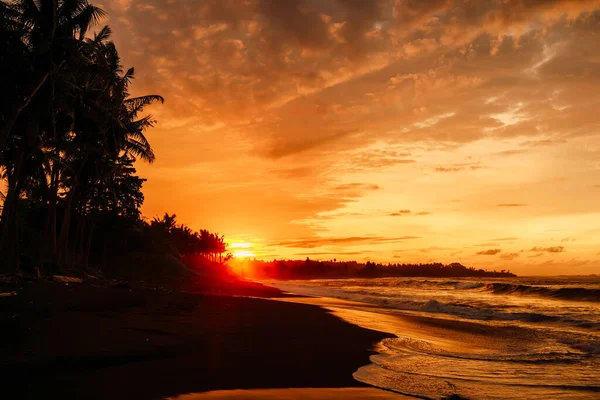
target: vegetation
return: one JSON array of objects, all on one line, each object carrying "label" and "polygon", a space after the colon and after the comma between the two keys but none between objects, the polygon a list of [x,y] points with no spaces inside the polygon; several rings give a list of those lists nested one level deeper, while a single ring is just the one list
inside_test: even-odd
[{"label": "vegetation", "polygon": [[107,25],[92,35],[87,34],[105,15],[104,11],[83,0],[0,1],[0,167],[4,190],[0,223],[0,272],[40,269],[44,274],[69,269],[85,269],[88,265],[101,266],[114,265],[116,259],[133,252],[161,253],[180,260],[199,255],[213,261],[222,261],[226,249],[222,237],[205,231],[193,232],[187,227],[175,224],[175,214],[148,222],[142,220],[140,210],[144,197],[141,189],[145,180],[136,175],[134,164],[137,160],[152,163],[156,157],[144,133],[155,123],[150,115],[141,115],[146,106],[165,101],[158,95],[130,97],[129,88],[134,77],[134,68],[124,69]]},{"label": "vegetation", "polygon": [[465,266],[459,263],[453,263],[446,265],[439,263],[415,264],[377,264],[373,262],[361,263],[354,261],[347,262],[327,261],[313,261],[308,258],[304,260],[279,260],[267,261],[251,260],[244,270],[250,275],[257,278],[282,279],[309,279],[332,278],[355,278],[360,277],[369,278],[392,277],[514,277],[515,275],[508,271],[488,271]]}]

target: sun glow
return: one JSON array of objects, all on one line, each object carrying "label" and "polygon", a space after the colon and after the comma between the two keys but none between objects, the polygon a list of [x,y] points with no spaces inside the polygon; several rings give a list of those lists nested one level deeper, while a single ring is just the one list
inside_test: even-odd
[{"label": "sun glow", "polygon": [[253,247],[253,243],[243,242],[234,242],[229,245],[229,248],[233,250],[233,256],[237,258],[246,258],[255,257],[255,253],[249,250]]},{"label": "sun glow", "polygon": [[247,249],[252,247],[252,245],[251,243],[243,242],[234,242],[236,243],[232,243],[228,246],[232,249]]},{"label": "sun glow", "polygon": [[233,256],[237,258],[244,258],[255,257],[255,255],[253,252],[246,250],[238,250],[234,252],[233,251]]}]

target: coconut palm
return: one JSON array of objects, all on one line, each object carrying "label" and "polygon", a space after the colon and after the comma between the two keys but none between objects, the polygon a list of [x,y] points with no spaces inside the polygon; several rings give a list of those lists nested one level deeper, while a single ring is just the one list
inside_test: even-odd
[{"label": "coconut palm", "polygon": [[[134,188],[142,186],[138,177],[125,178],[131,175],[131,163],[137,158],[150,162],[156,157],[143,132],[155,123],[150,116],[138,117],[146,106],[164,99],[157,95],[130,98],[128,87],[134,76],[133,68],[124,72],[116,48],[110,40],[111,30],[106,26],[91,38],[86,37],[87,30],[104,15],[103,11],[84,0],[19,0],[10,2],[0,1],[0,55],[3,90],[0,96],[0,166],[8,184],[2,211],[0,239],[0,251],[8,262],[2,265],[18,266],[19,220],[17,212],[20,197],[25,194],[30,205],[34,203],[45,212],[44,241],[40,261],[50,256],[56,266],[72,264],[78,248],[80,254],[85,236],[90,237],[93,231],[92,214],[102,208],[98,199],[110,193],[117,199],[117,193],[140,197]],[[138,203],[121,199],[121,202],[107,200],[103,204],[121,205]],[[133,186],[133,191],[123,191],[124,181]],[[59,212],[62,222],[58,223]]]},{"label": "coconut palm", "polygon": [[77,50],[88,29],[100,20],[106,14],[103,10],[90,4],[85,0],[16,0],[8,2],[2,1],[3,18],[2,27],[7,37],[12,37],[11,44],[11,50],[18,50],[21,55],[17,61],[24,64],[28,63],[30,67],[26,73],[20,74],[19,79],[15,83],[18,87],[11,98],[12,105],[3,111],[3,124],[0,130],[0,149],[4,147],[18,118],[36,96],[49,78],[58,71],[65,61],[65,56],[69,54],[78,54]]}]

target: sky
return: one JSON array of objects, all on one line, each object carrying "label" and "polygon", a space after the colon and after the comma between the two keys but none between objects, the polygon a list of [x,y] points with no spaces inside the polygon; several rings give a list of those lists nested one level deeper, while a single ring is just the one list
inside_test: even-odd
[{"label": "sky", "polygon": [[194,229],[206,228],[226,235],[230,243],[242,244],[245,252],[264,259],[299,258],[392,262],[458,262],[479,268],[507,269],[520,274],[600,274],[600,1],[552,0],[212,0],[101,0],[115,41],[125,65],[137,68],[132,95],[160,93],[166,102],[149,110],[158,123],[147,135],[158,157],[153,165],[138,164],[138,172],[146,178],[143,214],[149,218],[169,212]]}]

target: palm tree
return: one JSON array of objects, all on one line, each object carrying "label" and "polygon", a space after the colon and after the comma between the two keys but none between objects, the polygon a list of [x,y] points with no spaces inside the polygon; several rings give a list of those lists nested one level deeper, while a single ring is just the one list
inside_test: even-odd
[{"label": "palm tree", "polygon": [[[109,41],[111,30],[106,26],[91,38],[86,38],[87,29],[104,15],[103,11],[84,0],[17,0],[9,3],[0,0],[0,72],[4,90],[0,94],[0,165],[8,186],[2,210],[0,240],[0,252],[13,268],[18,267],[18,239],[19,219],[16,214],[19,199],[23,193],[45,211],[44,235],[48,243],[40,254],[40,262],[49,253],[58,267],[75,262],[74,253],[83,254],[84,235],[90,243],[94,227],[92,214],[109,206],[138,204],[139,200],[117,202],[118,192],[137,197],[143,180],[131,176],[131,165],[137,158],[150,162],[156,157],[143,132],[155,123],[150,116],[137,117],[145,107],[164,98],[157,95],[129,98],[128,86],[135,75],[133,68],[124,72],[114,44]],[[99,201],[98,194],[113,196],[114,201]],[[121,191],[124,182],[133,189]],[[63,222],[58,225],[59,204]],[[72,236],[73,245],[68,244]]]},{"label": "palm tree", "polygon": [[79,47],[77,42],[83,39],[89,27],[98,22],[106,14],[103,10],[90,4],[85,0],[16,0],[9,3],[2,1],[3,17],[3,27],[9,32],[9,36],[19,38],[19,43],[12,43],[22,51],[21,62],[28,62],[32,68],[23,76],[18,89],[12,98],[12,106],[4,112],[2,128],[0,130],[0,149],[4,147],[18,118],[27,107],[53,73],[57,73],[65,59],[65,55]]},{"label": "palm tree", "polygon": [[78,97],[74,114],[73,134],[70,141],[72,152],[66,151],[67,164],[71,166],[72,176],[70,188],[66,196],[67,202],[58,242],[58,265],[68,262],[70,228],[73,208],[76,203],[85,204],[86,192],[97,185],[103,186],[115,178],[114,174],[120,172],[119,163],[124,157],[134,159],[139,158],[148,162],[153,162],[155,155],[143,131],[153,126],[154,122],[150,115],[138,118],[138,114],[147,106],[157,101],[164,102],[162,96],[152,95],[133,98],[129,98],[128,86],[134,77],[133,67],[124,73],[116,47],[108,40],[111,34],[109,27],[105,27],[92,39],[88,39],[90,65],[82,71],[84,79],[78,78],[83,88]]},{"label": "palm tree", "polygon": [[[105,14],[102,10],[89,4],[86,0],[18,0],[9,2],[1,1],[2,15],[0,26],[3,44],[7,45],[2,52],[3,79],[11,79],[5,82],[1,104],[2,125],[0,129],[0,149],[8,183],[8,188],[2,211],[2,230],[0,234],[0,251],[8,248],[11,254],[17,241],[11,245],[8,241],[18,233],[18,222],[15,217],[17,201],[27,179],[25,171],[30,167],[26,165],[43,146],[41,125],[45,125],[47,121],[44,117],[48,117],[55,124],[56,113],[41,105],[53,105],[55,98],[55,85],[60,79],[75,57],[80,57],[81,40],[89,27]],[[18,265],[18,261],[9,256],[8,264]],[[32,118],[21,118],[27,110]],[[20,118],[21,120],[17,135],[15,128]],[[35,113],[31,111],[36,102],[38,107]],[[39,99],[42,95],[46,97],[43,102]]]}]

